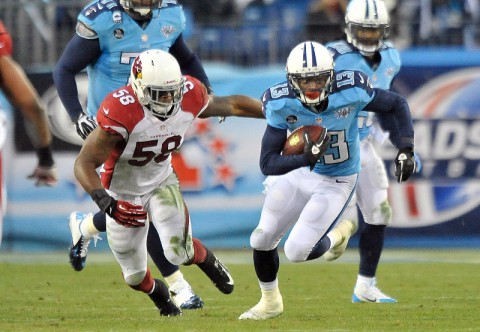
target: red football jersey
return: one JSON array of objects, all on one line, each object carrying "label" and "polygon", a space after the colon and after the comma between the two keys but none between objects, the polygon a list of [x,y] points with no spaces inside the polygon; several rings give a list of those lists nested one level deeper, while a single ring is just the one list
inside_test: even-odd
[{"label": "red football jersey", "polygon": [[120,135],[124,138],[123,144],[117,146],[111,156],[105,163],[101,175],[103,186],[117,194],[133,195],[137,196],[146,194],[159,186],[173,171],[171,164],[171,153],[181,146],[186,132],[195,119],[203,112],[208,105],[209,99],[208,92],[202,83],[195,78],[187,76],[184,89],[184,94],[180,110],[173,116],[163,121],[159,119],[150,111],[145,109],[139,102],[130,85],[116,90],[109,94],[102,103],[97,114],[97,122],[103,130]]},{"label": "red football jersey", "polygon": [[0,21],[0,56],[11,56],[13,51],[13,48],[11,36],[5,28],[2,21]]}]

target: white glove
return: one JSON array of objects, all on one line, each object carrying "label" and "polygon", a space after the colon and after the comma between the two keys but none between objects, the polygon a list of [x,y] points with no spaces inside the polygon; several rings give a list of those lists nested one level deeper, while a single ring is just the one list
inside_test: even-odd
[{"label": "white glove", "polygon": [[85,140],[90,133],[97,127],[97,124],[95,119],[82,112],[79,117],[76,123],[76,130],[79,136],[84,140]]}]

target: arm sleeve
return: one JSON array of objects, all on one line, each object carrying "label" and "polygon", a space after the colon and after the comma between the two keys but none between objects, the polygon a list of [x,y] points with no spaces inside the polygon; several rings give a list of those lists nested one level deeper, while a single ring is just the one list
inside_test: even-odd
[{"label": "arm sleeve", "polygon": [[97,60],[101,53],[98,39],[86,39],[75,35],[67,45],[62,55],[56,65],[53,72],[53,79],[60,98],[72,121],[76,121],[83,110],[78,97],[78,91],[75,79],[75,75],[79,73],[89,65]]},{"label": "arm sleeve", "polygon": [[413,124],[408,104],[403,97],[390,91],[374,88],[375,96],[365,108],[369,110],[377,113],[378,119],[382,129],[390,132],[392,142],[398,149],[408,147],[413,149],[414,141],[414,133]]},{"label": "arm sleeve", "polygon": [[182,34],[180,34],[170,49],[170,53],[177,59],[182,70],[182,74],[192,76],[200,80],[207,88],[210,95],[214,92],[202,65],[199,59],[196,55],[188,46],[185,42],[183,38]]},{"label": "arm sleeve", "polygon": [[267,124],[266,130],[262,139],[260,162],[260,169],[264,175],[281,175],[287,173],[292,170],[308,165],[308,160],[304,154],[298,155],[284,156],[280,154],[283,148],[286,138],[286,129],[281,129],[273,127]]}]

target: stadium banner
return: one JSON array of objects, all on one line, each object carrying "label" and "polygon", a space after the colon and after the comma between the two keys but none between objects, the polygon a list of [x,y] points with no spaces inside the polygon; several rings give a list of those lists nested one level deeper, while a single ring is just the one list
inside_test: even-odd
[{"label": "stadium banner", "polygon": [[[385,161],[390,175],[390,201],[393,211],[393,220],[387,232],[385,247],[480,247],[480,221],[477,217],[480,213],[480,94],[480,52],[468,52],[453,50],[427,50],[402,51],[403,67],[394,83],[394,90],[408,98],[414,119],[416,138],[416,150],[422,161],[422,170],[409,181],[400,185],[395,182],[392,160],[397,152],[388,142],[379,147],[379,153]],[[220,124],[216,118],[197,120],[188,132],[181,150],[174,154],[174,166],[179,178],[191,216],[193,233],[211,247],[229,249],[249,248],[249,235],[257,224],[264,199],[262,182],[266,179],[260,172],[258,163],[261,139],[266,124],[264,120],[231,118]],[[68,217],[71,211],[96,212],[97,208],[76,181],[73,174],[73,163],[81,145],[53,87],[51,73],[28,73],[31,79],[46,104],[53,131],[57,137],[54,142],[55,156],[60,179],[56,188],[36,188],[26,177],[34,168],[36,160],[25,134],[20,116],[15,112],[14,150],[8,155],[7,182],[8,200],[1,251],[60,250],[68,248],[70,240]],[[259,98],[267,87],[286,78],[283,66],[240,68],[222,64],[206,64],[206,69],[216,95],[243,94]],[[86,76],[78,75],[79,95],[82,102],[86,101]],[[98,242],[97,247],[107,249],[106,240]],[[354,246],[358,240],[357,234],[349,246]]]}]

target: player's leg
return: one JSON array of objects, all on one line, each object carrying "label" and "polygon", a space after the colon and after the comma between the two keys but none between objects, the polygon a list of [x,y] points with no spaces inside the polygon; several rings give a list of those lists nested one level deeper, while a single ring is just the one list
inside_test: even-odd
[{"label": "player's leg", "polygon": [[350,237],[355,232],[355,226],[352,222],[343,221],[336,224],[349,201],[353,195],[357,178],[357,174],[353,175],[333,178],[314,174],[310,176],[318,179],[316,182],[312,181],[307,193],[310,198],[302,211],[285,244],[285,253],[288,259],[293,262],[302,262],[308,260],[312,260],[320,257],[329,250],[337,251],[339,256],[343,253]]},{"label": "player's leg", "polygon": [[133,289],[147,294],[159,310],[160,315],[165,316],[176,316],[181,314],[181,310],[176,306],[170,296],[167,286],[159,280],[153,278],[147,266],[147,257],[146,242],[149,224],[147,223],[145,227],[133,228],[127,228],[117,224],[112,218],[108,217],[107,226],[109,239],[108,243],[117,261],[121,266],[123,277],[126,283]]},{"label": "player's leg", "polygon": [[190,220],[190,216],[182,196],[179,185],[178,179],[173,172],[162,186],[154,190],[150,196],[148,207],[150,217],[156,228],[163,246],[165,256],[171,264],[182,265],[196,264],[205,273],[219,290],[225,294],[230,294],[234,288],[234,283],[227,269],[210,250],[203,245],[201,241],[192,237]]},{"label": "player's leg", "polygon": [[299,179],[295,171],[286,175],[275,178],[275,182],[269,181],[265,181],[266,196],[259,223],[255,230],[251,233],[250,244],[253,249],[253,257],[255,272],[258,279],[261,292],[261,299],[257,304],[239,316],[239,320],[262,320],[276,317],[283,313],[283,300],[279,288],[279,282],[277,276],[280,266],[277,247],[281,239],[293,225],[297,219],[306,202],[306,198],[300,193],[296,183]]},{"label": "player's leg", "polygon": [[386,226],[390,223],[392,214],[387,195],[388,184],[388,180],[384,164],[380,157],[376,154],[371,144],[364,143],[361,150],[362,168],[360,175],[359,183],[357,187],[357,197],[358,205],[365,221],[361,230],[359,242],[360,262],[359,269],[352,299],[353,302],[365,302],[388,303],[396,302],[396,300],[380,291],[376,286],[376,273],[383,248]]},{"label": "player's leg", "polygon": [[201,298],[194,293],[191,287],[184,277],[178,266],[170,263],[165,256],[159,236],[152,222],[150,224],[147,240],[147,249],[150,256],[164,278],[169,287],[169,290],[175,303],[182,309],[197,309],[202,308],[204,304]]}]

